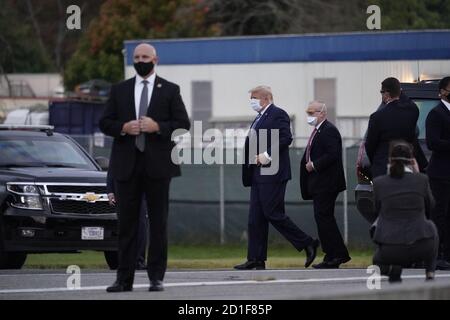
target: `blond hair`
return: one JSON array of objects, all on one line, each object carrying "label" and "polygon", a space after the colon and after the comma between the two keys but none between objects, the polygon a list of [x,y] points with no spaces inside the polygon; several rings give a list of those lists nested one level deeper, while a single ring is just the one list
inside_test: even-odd
[{"label": "blond hair", "polygon": [[269,97],[269,99],[272,103],[273,101],[273,96],[271,87],[263,85],[262,85],[255,87],[249,90],[249,93],[262,93]]}]

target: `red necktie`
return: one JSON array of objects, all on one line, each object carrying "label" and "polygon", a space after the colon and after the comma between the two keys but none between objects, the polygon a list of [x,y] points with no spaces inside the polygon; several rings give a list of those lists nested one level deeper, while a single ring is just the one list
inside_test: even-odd
[{"label": "red necktie", "polygon": [[310,137],[307,145],[306,154],[306,162],[309,162],[310,160],[310,151],[312,142],[317,131],[317,128],[315,128],[312,133]]}]

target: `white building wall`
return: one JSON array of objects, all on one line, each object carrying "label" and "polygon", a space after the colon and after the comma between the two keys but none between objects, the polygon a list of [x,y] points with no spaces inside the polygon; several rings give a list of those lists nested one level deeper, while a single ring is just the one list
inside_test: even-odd
[{"label": "white building wall", "polygon": [[[323,78],[336,78],[336,108],[337,124],[343,136],[362,136],[367,125],[367,118],[379,106],[381,81],[388,77],[396,77],[402,82],[412,82],[419,77],[441,77],[445,75],[450,75],[450,60],[428,61],[387,61],[365,62],[333,62],[297,63],[228,64],[206,65],[161,65],[156,67],[158,75],[180,85],[183,99],[190,115],[192,109],[191,102],[192,98],[191,87],[192,81],[212,81],[213,99],[212,114],[213,118],[228,117],[256,116],[254,111],[250,109],[248,101],[249,97],[248,90],[253,87],[263,84],[271,86],[274,94],[275,104],[283,108],[291,115],[295,116],[295,132],[297,136],[309,136],[311,129],[306,123],[306,119],[304,111],[309,101],[314,100],[314,79]],[[126,66],[126,78],[134,76],[134,70],[132,66]]]},{"label": "white building wall", "polygon": [[[55,74],[44,73],[40,74],[7,74],[8,79],[12,85],[20,85],[29,87],[36,97],[50,97],[54,96],[55,90],[62,87],[62,76],[59,74]],[[8,86],[6,80],[4,76],[0,76],[0,96],[8,96]]]}]

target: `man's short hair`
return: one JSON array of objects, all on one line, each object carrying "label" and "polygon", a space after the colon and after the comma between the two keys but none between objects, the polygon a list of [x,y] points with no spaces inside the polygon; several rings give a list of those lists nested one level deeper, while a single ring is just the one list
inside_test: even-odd
[{"label": "man's short hair", "polygon": [[399,97],[401,93],[401,86],[399,80],[395,78],[391,77],[386,79],[382,82],[382,90],[389,92],[390,96],[393,98]]},{"label": "man's short hair", "polygon": [[444,78],[440,80],[439,85],[439,90],[444,89],[446,89],[448,86],[450,82],[450,77],[444,77]]},{"label": "man's short hair", "polygon": [[262,85],[255,87],[249,90],[249,93],[257,93],[261,92],[269,96],[270,101],[273,101],[273,96],[271,87],[263,85]]},{"label": "man's short hair", "polygon": [[325,112],[323,113],[327,114],[327,107],[325,103],[326,102],[324,102],[320,100],[314,100],[316,101],[312,101],[308,104],[308,108],[313,105],[320,105],[321,111],[321,112]]}]

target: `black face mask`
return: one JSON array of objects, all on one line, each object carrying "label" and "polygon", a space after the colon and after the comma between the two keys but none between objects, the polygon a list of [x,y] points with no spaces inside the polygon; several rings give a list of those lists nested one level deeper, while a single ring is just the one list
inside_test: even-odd
[{"label": "black face mask", "polygon": [[142,62],[134,63],[134,67],[137,73],[142,77],[149,75],[153,70],[154,68],[154,64],[151,60],[151,62]]}]

